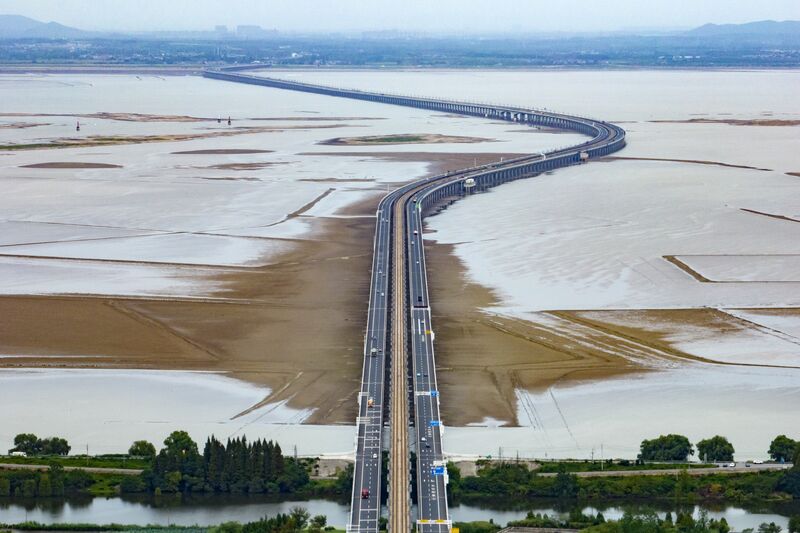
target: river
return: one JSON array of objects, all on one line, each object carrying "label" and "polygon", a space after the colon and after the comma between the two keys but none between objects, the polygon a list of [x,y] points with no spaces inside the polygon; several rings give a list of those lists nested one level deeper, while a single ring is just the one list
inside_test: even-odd
[{"label": "river", "polygon": [[[179,525],[212,525],[232,520],[245,522],[280,513],[286,513],[296,506],[304,507],[313,515],[321,514],[327,516],[329,524],[342,527],[347,523],[349,510],[348,503],[325,499],[301,500],[277,500],[266,497],[228,496],[215,495],[180,498],[165,497],[62,498],[16,499],[0,498],[0,522],[15,523],[30,520],[46,523],[105,523]],[[692,511],[696,517],[704,509],[714,518],[725,518],[734,529],[757,528],[762,522],[774,522],[786,530],[789,516],[800,515],[800,503],[752,505],[681,505],[667,501],[654,504],[620,500],[583,502],[538,499],[529,501],[505,501],[461,502],[450,507],[453,521],[493,520],[501,526],[512,520],[524,518],[528,511],[564,516],[576,509],[593,514],[600,512],[608,519],[619,518],[626,510],[635,511],[652,510],[660,514]]]}]

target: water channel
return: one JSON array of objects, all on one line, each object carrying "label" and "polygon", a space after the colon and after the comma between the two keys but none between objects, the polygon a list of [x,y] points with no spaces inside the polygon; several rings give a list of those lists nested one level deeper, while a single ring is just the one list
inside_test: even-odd
[{"label": "water channel", "polygon": [[[179,525],[212,525],[231,520],[245,522],[280,513],[286,513],[296,506],[305,507],[312,515],[325,514],[330,525],[342,527],[347,523],[349,508],[346,502],[322,499],[303,500],[291,499],[276,500],[262,496],[256,497],[211,495],[179,498],[166,497],[56,498],[23,499],[15,498],[0,498],[0,523],[14,523],[30,520],[42,523],[105,523]],[[763,522],[774,522],[786,530],[789,516],[800,515],[800,502],[757,505],[683,505],[668,501],[644,504],[636,501],[624,500],[581,502],[537,499],[526,501],[483,500],[479,503],[459,503],[450,507],[453,521],[493,520],[501,526],[512,520],[522,519],[529,511],[552,515],[565,516],[576,509],[593,514],[600,512],[608,519],[619,518],[626,510],[636,512],[651,510],[660,514],[692,511],[695,516],[705,509],[712,518],[724,517],[735,531],[756,527]]]}]

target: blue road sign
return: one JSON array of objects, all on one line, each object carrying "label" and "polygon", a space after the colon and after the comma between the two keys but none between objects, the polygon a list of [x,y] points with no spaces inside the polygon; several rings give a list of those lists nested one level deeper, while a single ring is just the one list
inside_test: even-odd
[{"label": "blue road sign", "polygon": [[434,390],[432,390],[430,394],[433,397],[437,397],[438,395],[438,391]]},{"label": "blue road sign", "polygon": [[437,466],[433,468],[432,469],[432,474],[435,475],[444,475],[445,473],[445,467],[443,466]]},{"label": "blue road sign", "polygon": [[440,421],[438,420],[431,420],[430,422],[430,426],[433,427],[441,426],[440,425]]}]

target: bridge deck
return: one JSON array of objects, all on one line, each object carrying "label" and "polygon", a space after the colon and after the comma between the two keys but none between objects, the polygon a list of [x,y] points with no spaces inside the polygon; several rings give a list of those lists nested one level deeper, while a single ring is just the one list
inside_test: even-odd
[{"label": "bridge deck", "polygon": [[[393,454],[391,466],[390,530],[406,532],[409,513],[407,493],[408,452],[402,429],[408,427],[406,403],[402,398],[406,356],[410,360],[413,388],[411,392],[416,429],[418,514],[417,529],[424,533],[442,533],[450,529],[446,490],[447,478],[441,441],[443,426],[440,415],[433,343],[433,336],[422,235],[422,219],[440,204],[463,195],[467,178],[474,180],[473,193],[501,184],[610,154],[625,147],[625,130],[607,122],[537,110],[375,93],[218,71],[207,71],[202,74],[208,78],[465,115],[504,120],[572,131],[588,135],[590,140],[568,148],[471,168],[418,180],[393,191],[381,201],[377,214],[372,275],[361,387],[351,512],[348,531],[377,533],[379,528],[383,421],[387,354],[392,353],[392,436]],[[406,354],[406,342],[410,340],[410,353]],[[370,496],[361,497],[365,488]]]}]

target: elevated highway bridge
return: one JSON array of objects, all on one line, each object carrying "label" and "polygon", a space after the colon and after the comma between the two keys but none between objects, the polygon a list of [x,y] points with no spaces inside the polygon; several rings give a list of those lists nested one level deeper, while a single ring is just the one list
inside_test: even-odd
[{"label": "elevated highway bridge", "polygon": [[[580,133],[588,137],[585,142],[566,148],[445,173],[411,182],[386,195],[378,205],[367,326],[364,345],[362,382],[358,402],[357,434],[351,512],[347,530],[356,533],[375,533],[379,530],[383,446],[387,406],[389,417],[389,531],[393,533],[407,532],[413,528],[422,533],[446,533],[451,525],[447,503],[447,476],[442,446],[443,423],[440,416],[435,364],[433,334],[423,241],[423,218],[445,204],[463,196],[469,190],[476,193],[504,183],[603,157],[625,147],[625,130],[611,123],[574,116],[524,108],[404,96],[331,87],[237,73],[210,70],[203,73],[206,78],[429,110],[519,123]],[[410,509],[410,452],[412,443],[416,457],[417,521],[412,525]]]}]

